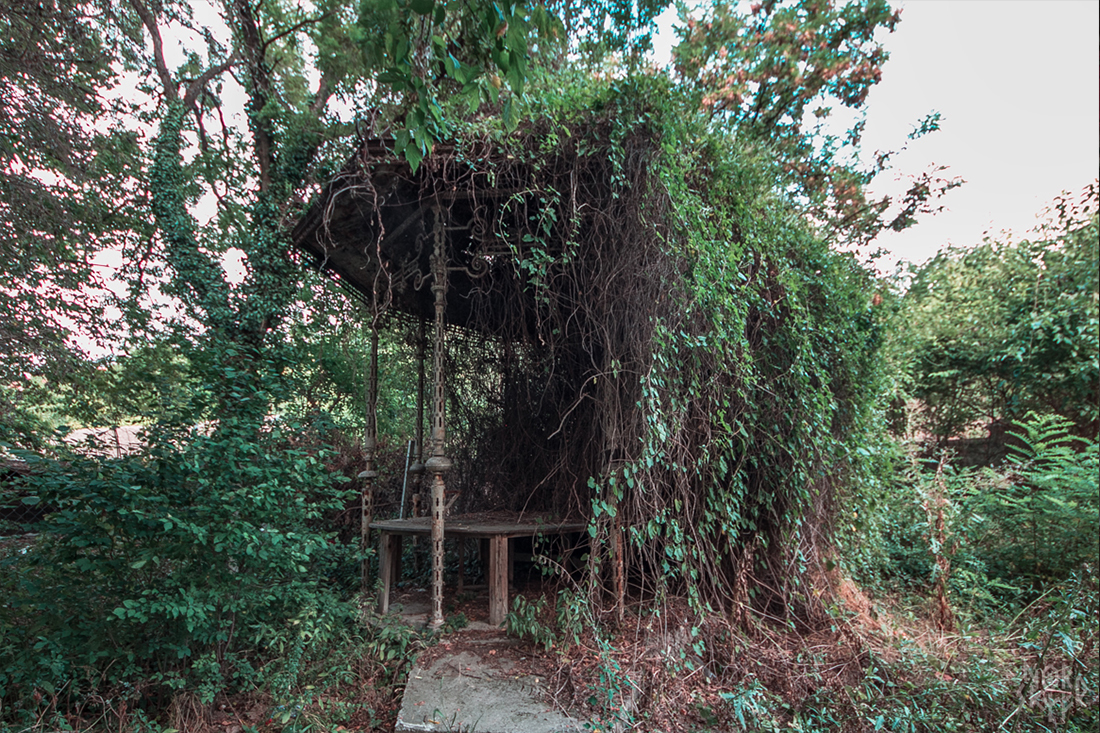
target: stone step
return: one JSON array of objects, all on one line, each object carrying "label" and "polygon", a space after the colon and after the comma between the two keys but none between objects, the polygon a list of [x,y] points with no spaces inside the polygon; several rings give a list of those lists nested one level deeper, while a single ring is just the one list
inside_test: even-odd
[{"label": "stone step", "polygon": [[471,641],[461,644],[459,650],[429,659],[427,666],[417,662],[409,676],[395,730],[404,733],[459,731],[466,733],[580,733],[585,727],[547,702],[545,681],[524,672],[515,664],[521,657],[521,649],[487,641]]}]

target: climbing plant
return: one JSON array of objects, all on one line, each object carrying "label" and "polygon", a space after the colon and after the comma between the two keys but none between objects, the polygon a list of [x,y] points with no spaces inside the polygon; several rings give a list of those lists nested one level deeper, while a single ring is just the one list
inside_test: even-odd
[{"label": "climbing plant", "polygon": [[[461,428],[448,449],[458,452],[448,486],[460,489],[465,508],[530,510],[591,518],[588,593],[599,608],[620,608],[629,585],[644,598],[687,592],[699,610],[722,609],[728,616],[758,610],[794,618],[821,611],[805,591],[804,578],[824,565],[836,492],[861,471],[863,442],[873,422],[881,323],[874,311],[871,277],[851,255],[836,253],[806,224],[788,193],[773,184],[779,163],[696,109],[691,96],[662,76],[639,75],[611,81],[560,72],[535,82],[529,114],[512,134],[489,121],[470,121],[458,130],[454,147],[423,159],[415,172],[393,156],[366,147],[327,194],[324,211],[341,210],[370,188],[373,175],[411,177],[423,202],[449,191],[487,202],[472,213],[492,236],[462,245],[487,271],[467,294],[471,322],[448,335],[449,424]],[[347,231],[346,223],[318,223],[316,232]]]},{"label": "climbing plant", "polygon": [[[811,2],[765,3],[747,18],[725,7],[723,37],[686,35],[674,76],[647,71],[639,56],[614,57],[616,37],[640,40],[661,4],[611,2],[596,7],[388,0],[369,4],[226,1],[208,23],[186,4],[131,1],[99,5],[146,97],[137,118],[153,141],[124,180],[140,192],[141,231],[124,248],[133,293],[161,290],[165,302],[126,310],[136,341],[161,328],[187,365],[186,381],[135,405],[149,424],[143,455],[103,462],[65,453],[46,457],[25,498],[55,507],[40,554],[4,579],[3,714],[23,723],[58,707],[62,689],[85,695],[100,681],[149,684],[126,694],[151,705],[186,686],[205,696],[256,681],[263,650],[288,649],[288,668],[348,618],[334,566],[353,559],[335,549],[320,513],[338,508],[347,493],[325,470],[324,436],[307,397],[291,392],[314,372],[299,361],[328,358],[324,348],[300,349],[317,285],[298,266],[287,231],[336,169],[356,183],[346,159],[364,137],[382,141],[382,159],[357,156],[361,176],[381,162],[417,182],[424,196],[486,180],[508,193],[493,211],[494,265],[483,292],[514,309],[460,335],[471,348],[451,351],[452,412],[462,426],[464,499],[591,517],[585,594],[596,612],[622,611],[627,592],[648,602],[676,592],[729,618],[759,613],[790,622],[812,620],[823,608],[806,581],[822,568],[837,491],[863,469],[860,448],[873,418],[879,330],[867,273],[849,256],[831,251],[826,239],[857,239],[893,222],[845,188],[858,174],[830,168],[795,120],[814,100],[839,95],[857,108],[878,76],[874,30],[895,22],[884,5],[851,3],[835,12]],[[707,103],[726,70],[717,60],[685,67],[693,44],[722,59],[737,50],[751,86],[770,82],[778,57],[749,58],[748,39],[788,52],[809,32],[836,36],[840,48],[809,59],[819,79],[804,98],[784,101],[794,82],[794,57],[757,104],[773,119]],[[175,54],[169,28],[194,33],[183,54]],[[224,266],[230,252],[243,263],[236,278]],[[851,200],[873,217],[848,220]],[[586,46],[561,35],[588,32]],[[804,217],[840,207],[838,216]]]},{"label": "climbing plant", "polygon": [[[178,358],[153,358],[155,375],[172,377],[134,400],[123,394],[107,406],[86,399],[89,421],[123,416],[146,423],[139,455],[102,460],[56,448],[21,456],[37,468],[17,486],[19,501],[49,507],[41,544],[4,574],[0,690],[0,725],[32,722],[72,700],[94,700],[97,686],[129,685],[127,703],[163,709],[177,688],[200,689],[205,699],[226,688],[255,684],[259,653],[278,642],[296,645],[300,662],[306,641],[334,637],[351,612],[341,604],[340,564],[352,561],[320,516],[341,509],[347,496],[341,476],[328,474],[324,415],[290,391],[309,370],[297,364],[314,353],[302,347],[299,311],[309,308],[316,286],[289,250],[287,225],[346,152],[335,143],[361,134],[384,135],[414,170],[453,123],[442,111],[445,99],[475,112],[484,107],[509,127],[533,59],[552,50],[562,27],[542,6],[455,2],[295,3],[236,0],[211,6],[133,1],[122,3],[63,3],[31,9],[4,8],[3,88],[43,102],[46,113],[35,116],[5,95],[0,114],[24,121],[26,138],[4,126],[4,216],[28,243],[49,233],[59,261],[75,253],[74,278],[54,281],[77,291],[89,281],[88,241],[72,234],[96,237],[101,216],[116,206],[132,216],[110,220],[131,299],[119,297],[121,337],[131,344],[166,343]],[[66,183],[51,187],[10,161],[19,158],[70,177],[67,205],[27,218],[18,202],[66,191]],[[49,360],[69,334],[46,313],[24,322],[20,355],[33,351],[34,330],[49,325],[50,349],[22,361]],[[117,70],[135,83],[134,104],[120,111],[100,107]],[[0,305],[14,312],[44,278],[30,266],[26,292]],[[51,29],[36,49],[21,39],[42,24]],[[101,123],[122,128],[117,136],[97,134]],[[233,275],[225,265],[230,254],[242,264]],[[66,106],[78,115],[67,128]],[[5,361],[5,375],[20,368]]]}]

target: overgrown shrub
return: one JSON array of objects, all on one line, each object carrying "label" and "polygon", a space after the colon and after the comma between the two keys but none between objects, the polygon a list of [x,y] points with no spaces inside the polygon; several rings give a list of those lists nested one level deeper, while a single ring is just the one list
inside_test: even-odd
[{"label": "overgrown shrub", "polygon": [[1096,539],[1100,531],[1100,470],[1097,440],[1073,436],[1074,425],[1062,417],[1031,414],[1011,431],[1017,445],[1002,466],[954,468],[950,454],[924,464],[914,457],[891,490],[878,494],[869,523],[877,531],[860,538],[864,546],[878,544],[879,559],[864,566],[861,580],[875,586],[874,565],[884,577],[909,585],[929,586],[937,581],[948,560],[946,581],[956,599],[983,602],[993,597],[1029,599],[1087,567],[1097,568],[1100,550]]},{"label": "overgrown shrub", "polygon": [[947,249],[910,272],[912,279],[901,301],[890,350],[905,395],[920,401],[919,427],[942,441],[974,429],[990,428],[999,439],[999,428],[1023,417],[1030,410],[1059,414],[1074,422],[1077,434],[1096,437],[1100,421],[1100,320],[1100,236],[1097,209],[1100,204],[1100,183],[1093,182],[1082,193],[1078,202],[1065,195],[1054,201],[1052,222],[1031,241],[1007,242],[988,239],[973,247]]},{"label": "overgrown shrub", "polygon": [[309,655],[308,645],[338,633],[352,614],[329,578],[340,565],[355,562],[356,553],[335,544],[331,532],[319,522],[323,512],[341,507],[346,497],[338,479],[326,472],[324,451],[301,444],[302,426],[274,421],[260,426],[226,419],[218,424],[186,429],[162,426],[146,431],[147,448],[140,454],[121,458],[88,457],[71,451],[50,459],[25,454],[37,470],[23,483],[38,500],[55,508],[38,527],[38,540],[26,553],[5,558],[0,613],[0,703],[4,720],[16,720],[61,695],[78,699],[92,688],[127,685],[133,695],[145,698],[183,687],[198,691],[207,703],[218,691],[254,684],[263,654]]},{"label": "overgrown shrub", "polygon": [[[507,510],[592,518],[587,591],[593,601],[621,608],[628,584],[645,597],[687,592],[699,606],[740,614],[748,603],[782,616],[822,610],[802,579],[827,554],[838,489],[864,470],[881,369],[877,354],[882,335],[870,273],[850,254],[837,252],[800,216],[797,205],[774,188],[779,168],[766,151],[693,110],[692,100],[664,78],[639,75],[609,82],[562,72],[513,134],[501,135],[491,120],[464,125],[454,146],[433,151],[415,170],[369,141],[295,232],[296,243],[326,262],[326,253],[366,252],[354,269],[366,296],[377,287],[391,308],[417,317],[421,261],[397,239],[373,243],[388,212],[372,205],[374,194],[417,203],[421,244],[443,218],[454,277],[448,292],[448,453],[455,463],[447,488],[461,490],[461,511]],[[426,203],[436,199],[456,202],[432,215]]]}]

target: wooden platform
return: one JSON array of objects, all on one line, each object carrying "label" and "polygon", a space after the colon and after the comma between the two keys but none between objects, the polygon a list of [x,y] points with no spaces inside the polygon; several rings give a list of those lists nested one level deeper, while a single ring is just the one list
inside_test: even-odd
[{"label": "wooden platform", "polygon": [[[535,518],[518,519],[497,514],[473,514],[448,517],[444,523],[444,539],[459,538],[474,538],[488,540],[489,622],[493,625],[502,624],[508,609],[510,553],[510,539],[517,537],[541,536],[582,532],[588,527],[586,522],[561,522]],[[379,568],[382,585],[378,601],[380,613],[388,613],[391,589],[399,578],[403,536],[431,536],[431,517],[414,518],[386,520],[370,523],[370,528],[380,533]]]}]

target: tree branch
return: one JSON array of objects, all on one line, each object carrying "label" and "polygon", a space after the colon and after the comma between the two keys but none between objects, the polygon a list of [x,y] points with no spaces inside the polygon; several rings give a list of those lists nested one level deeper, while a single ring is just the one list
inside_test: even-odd
[{"label": "tree branch", "polygon": [[163,86],[166,99],[170,102],[178,99],[178,90],[166,63],[163,50],[163,40],[154,16],[142,0],[128,0],[150,34],[153,46],[155,65]]},{"label": "tree branch", "polygon": [[261,50],[266,53],[269,46],[285,37],[293,34],[308,25],[320,22],[325,19],[331,16],[331,12],[320,15],[315,18],[308,18],[297,23],[263,42]]},{"label": "tree branch", "polygon": [[236,64],[237,60],[237,55],[234,51],[226,60],[221,63],[208,69],[189,85],[185,94],[183,102],[185,107],[189,108],[193,106],[207,83],[215,77],[226,71]]},{"label": "tree branch", "polygon": [[318,88],[312,101],[309,106],[309,110],[312,115],[319,116],[332,94],[331,84],[327,73],[322,73]]},{"label": "tree branch", "polygon": [[255,149],[260,175],[260,191],[266,191],[270,189],[272,182],[271,176],[274,165],[274,141],[270,123],[263,119],[263,110],[267,103],[270,93],[270,79],[264,61],[264,52],[266,45],[262,38],[249,0],[236,0],[235,7],[238,16],[244,52],[251,83],[248,90],[250,98],[248,106],[249,121],[253,134]]}]

